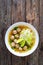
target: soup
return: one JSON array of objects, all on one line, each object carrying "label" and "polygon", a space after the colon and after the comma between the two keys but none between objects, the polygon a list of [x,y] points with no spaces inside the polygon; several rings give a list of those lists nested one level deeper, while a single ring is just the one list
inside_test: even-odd
[{"label": "soup", "polygon": [[10,31],[10,32],[8,36],[8,38],[9,44],[12,49],[17,52],[23,52],[28,51],[34,46],[35,40],[35,34],[32,29],[26,26],[22,25],[15,27]]}]

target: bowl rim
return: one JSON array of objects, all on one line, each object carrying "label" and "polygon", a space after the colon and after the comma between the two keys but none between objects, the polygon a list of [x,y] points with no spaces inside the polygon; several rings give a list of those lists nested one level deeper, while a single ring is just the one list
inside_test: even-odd
[{"label": "bowl rim", "polygon": [[[39,41],[39,37],[38,33],[36,29],[32,24],[25,22],[19,22],[12,24],[7,30],[5,36],[5,44],[8,50],[14,55],[22,57],[32,54],[36,49],[38,47]],[[15,26],[19,26],[20,25],[25,25],[31,28],[35,33],[36,37],[36,41],[34,45],[31,50],[21,53],[17,52],[12,49],[11,48],[8,42],[8,35],[11,29],[12,30]]]}]

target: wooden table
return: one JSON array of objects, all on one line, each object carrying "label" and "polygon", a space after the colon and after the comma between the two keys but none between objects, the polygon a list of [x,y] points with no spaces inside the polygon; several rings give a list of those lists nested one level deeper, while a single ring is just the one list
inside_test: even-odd
[{"label": "wooden table", "polygon": [[[43,0],[0,0],[0,65],[43,65]],[[11,54],[7,49],[5,45],[5,43],[4,39],[6,30],[10,27],[9,26],[16,22],[18,22],[19,21],[25,21],[32,24],[33,26],[34,24],[34,27],[38,30],[40,38],[39,43],[39,45],[35,52],[29,56],[25,57],[18,57]],[[29,13],[31,13],[34,12],[35,13],[35,17],[34,21],[29,21],[28,18],[27,19]]]}]

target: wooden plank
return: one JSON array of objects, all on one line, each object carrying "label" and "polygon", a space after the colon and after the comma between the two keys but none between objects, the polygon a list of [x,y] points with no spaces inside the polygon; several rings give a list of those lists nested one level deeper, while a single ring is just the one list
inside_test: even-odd
[{"label": "wooden plank", "polygon": [[1,49],[0,50],[0,55],[1,57],[0,62],[1,60],[0,65],[11,65],[11,55],[9,51],[7,49],[5,45],[4,39],[6,30],[10,25],[11,23],[11,16],[10,18],[11,10],[11,0],[3,0],[5,1],[1,0],[0,1],[0,43],[1,41],[0,45]]},{"label": "wooden plank", "polygon": [[39,21],[40,9],[40,1],[38,0],[39,1],[35,0],[32,0],[33,5],[32,3],[33,12],[35,13],[35,22],[34,20],[33,24],[38,31],[39,31]]},{"label": "wooden plank", "polygon": [[43,0],[40,0],[40,46],[39,57],[39,65],[43,65],[43,10],[42,12],[43,8]]},{"label": "wooden plank", "polygon": [[20,21],[25,21],[25,0],[12,0],[12,23]]},{"label": "wooden plank", "polygon": [[29,20],[30,16],[31,18],[32,8],[32,0],[26,0],[26,21],[32,24],[32,21]]},{"label": "wooden plank", "polygon": [[[26,6],[27,9],[26,9],[26,12],[27,14],[26,15],[28,16],[28,13],[32,12],[31,13],[35,13],[35,18],[34,21],[30,21],[31,24],[33,24],[34,26],[38,30],[39,29],[39,0],[31,0],[31,2],[29,2],[30,0],[26,0],[27,5]],[[28,63],[28,65],[38,65],[38,47],[37,50],[34,53],[29,56],[27,64]],[[26,18],[27,21],[29,22],[28,19]],[[30,4],[31,3],[31,4]],[[30,7],[31,6],[31,7]],[[31,11],[30,10],[31,10]],[[29,11],[30,11],[30,12]]]},{"label": "wooden plank", "polygon": [[[12,0],[12,24],[16,22],[23,21],[25,21],[25,0]],[[27,65],[27,57],[25,57],[23,58],[12,55],[12,65]]]},{"label": "wooden plank", "polygon": [[42,12],[43,8],[43,0],[40,0],[40,34],[41,42],[43,42],[43,10]]}]

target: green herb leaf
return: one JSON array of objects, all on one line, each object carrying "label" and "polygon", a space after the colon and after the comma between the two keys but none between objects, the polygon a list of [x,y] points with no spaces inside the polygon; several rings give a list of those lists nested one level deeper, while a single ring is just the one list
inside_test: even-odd
[{"label": "green herb leaf", "polygon": [[18,27],[14,27],[14,30],[17,30]]},{"label": "green herb leaf", "polygon": [[10,38],[9,42],[12,43],[13,42]]}]

